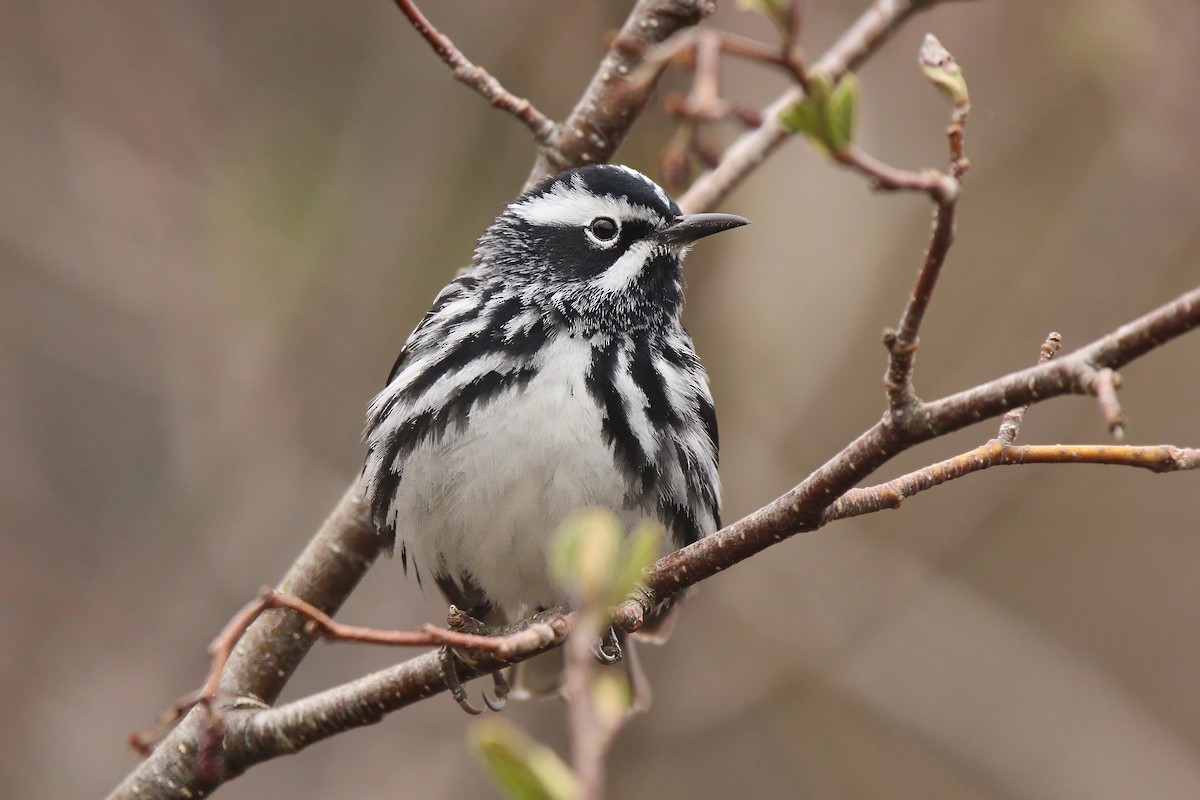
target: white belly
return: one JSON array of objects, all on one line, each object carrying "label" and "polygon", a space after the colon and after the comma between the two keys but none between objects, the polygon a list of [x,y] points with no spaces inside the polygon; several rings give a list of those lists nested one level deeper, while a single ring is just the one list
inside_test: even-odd
[{"label": "white belly", "polygon": [[524,389],[511,390],[472,410],[464,432],[452,425],[439,443],[420,446],[406,460],[396,499],[397,533],[421,569],[451,575],[469,574],[497,606],[512,615],[563,601],[545,566],[547,545],[558,525],[573,511],[594,505],[620,510],[625,494],[625,483],[602,436],[602,415],[583,382],[591,359],[589,343],[561,336],[545,351],[543,363],[556,366],[541,370]]}]

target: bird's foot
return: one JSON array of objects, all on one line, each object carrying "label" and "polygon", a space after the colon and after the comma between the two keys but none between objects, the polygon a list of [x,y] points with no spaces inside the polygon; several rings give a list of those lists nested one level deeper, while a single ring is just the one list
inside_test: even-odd
[{"label": "bird's foot", "polygon": [[601,636],[596,639],[593,645],[593,652],[596,660],[602,664],[609,665],[619,662],[623,657],[623,650],[618,636],[614,628],[610,627]]},{"label": "bird's foot", "polygon": [[[453,698],[466,713],[479,716],[484,710],[471,705],[458,673],[458,663],[474,667],[480,663],[474,653],[445,646],[438,652],[444,681]],[[505,631],[488,625],[451,605],[447,618],[447,626],[453,631],[482,636],[502,635]],[[510,690],[509,683],[501,672],[493,672],[492,676],[494,689],[494,697],[489,696],[485,691],[483,698],[484,704],[495,713],[505,708]]]}]

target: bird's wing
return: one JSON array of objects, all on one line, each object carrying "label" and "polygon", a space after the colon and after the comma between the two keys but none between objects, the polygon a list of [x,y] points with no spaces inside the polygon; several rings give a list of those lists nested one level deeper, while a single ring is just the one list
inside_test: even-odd
[{"label": "bird's wing", "polygon": [[405,364],[411,351],[413,344],[430,325],[440,311],[451,302],[460,298],[470,291],[474,289],[477,284],[477,279],[468,274],[461,274],[445,286],[436,297],[431,307],[406,340],[406,344],[402,348],[388,376],[386,384],[390,384],[400,372]]}]

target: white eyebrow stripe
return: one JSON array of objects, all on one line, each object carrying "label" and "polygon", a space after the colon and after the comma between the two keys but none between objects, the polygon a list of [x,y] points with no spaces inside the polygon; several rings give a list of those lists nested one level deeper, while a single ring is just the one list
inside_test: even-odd
[{"label": "white eyebrow stripe", "polygon": [[533,225],[572,227],[583,227],[597,217],[606,216],[621,222],[640,220],[656,224],[661,221],[661,215],[653,210],[631,202],[626,198],[617,198],[607,195],[597,195],[577,185],[569,187],[557,182],[551,190],[542,195],[511,204],[507,210],[515,216]]}]

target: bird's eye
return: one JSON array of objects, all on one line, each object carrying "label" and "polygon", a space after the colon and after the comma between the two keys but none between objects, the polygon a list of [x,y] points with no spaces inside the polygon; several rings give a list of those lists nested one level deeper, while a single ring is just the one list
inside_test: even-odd
[{"label": "bird's eye", "polygon": [[588,229],[592,237],[599,242],[604,243],[610,242],[616,238],[619,232],[619,228],[616,222],[612,219],[608,217],[597,217],[591,221]]}]

